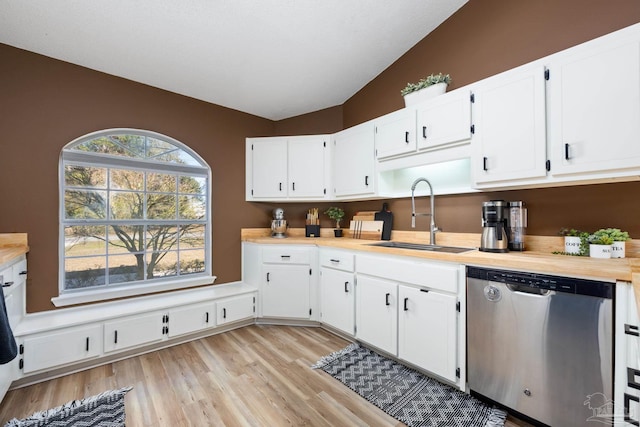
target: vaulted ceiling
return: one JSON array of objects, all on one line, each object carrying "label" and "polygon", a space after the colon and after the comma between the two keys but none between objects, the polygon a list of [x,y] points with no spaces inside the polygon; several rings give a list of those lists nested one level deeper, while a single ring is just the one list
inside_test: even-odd
[{"label": "vaulted ceiling", "polygon": [[273,120],[278,120],[342,104],[450,16],[468,0],[174,0],[58,0],[49,2],[33,0],[5,0],[0,3],[0,42],[99,71]]}]

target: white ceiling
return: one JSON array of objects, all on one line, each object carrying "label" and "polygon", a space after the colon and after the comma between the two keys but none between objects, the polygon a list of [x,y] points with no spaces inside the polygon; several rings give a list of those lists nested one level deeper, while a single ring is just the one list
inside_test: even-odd
[{"label": "white ceiling", "polygon": [[342,104],[456,11],[469,0],[130,0],[0,0],[0,43],[6,44],[198,99],[274,120],[286,118]]}]

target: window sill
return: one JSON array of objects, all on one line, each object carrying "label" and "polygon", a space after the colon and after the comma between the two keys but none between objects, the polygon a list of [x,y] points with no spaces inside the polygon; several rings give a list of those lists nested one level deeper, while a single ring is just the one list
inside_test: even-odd
[{"label": "window sill", "polygon": [[61,307],[94,302],[99,302],[112,299],[143,295],[153,293],[187,288],[205,285],[210,285],[215,282],[216,276],[201,276],[187,279],[178,279],[169,282],[153,283],[124,287],[112,288],[78,292],[70,292],[61,294],[57,297],[51,299],[52,303],[57,307]]}]

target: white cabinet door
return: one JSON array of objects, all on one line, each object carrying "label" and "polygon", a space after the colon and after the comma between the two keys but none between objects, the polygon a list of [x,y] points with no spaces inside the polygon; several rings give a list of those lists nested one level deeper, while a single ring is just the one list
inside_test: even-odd
[{"label": "white cabinet door", "polygon": [[23,372],[27,373],[55,367],[99,356],[102,351],[102,325],[98,324],[65,329],[60,331],[49,332],[45,334],[31,336],[24,338]]},{"label": "white cabinet door", "polygon": [[216,326],[215,305],[214,301],[200,304],[193,304],[169,310],[168,336],[173,337],[189,333]]},{"label": "white cabinet door", "polygon": [[325,175],[326,163],[329,157],[325,155],[328,149],[329,140],[328,136],[312,136],[308,137],[298,137],[289,139],[288,146],[288,171],[289,177],[288,192],[289,197],[296,198],[309,198],[320,199],[324,198],[327,192],[327,187],[325,179]]},{"label": "white cabinet door", "polygon": [[334,195],[338,197],[348,197],[375,194],[375,170],[374,135],[373,123],[367,122],[337,133],[333,137],[334,146],[332,167],[333,173]]},{"label": "white cabinet door", "polygon": [[411,108],[406,108],[383,116],[375,120],[375,151],[378,159],[383,159],[389,157],[416,151],[415,116],[415,110]]},{"label": "white cabinet door", "polygon": [[355,316],[355,295],[354,274],[350,272],[336,270],[329,268],[321,267],[321,274],[320,283],[321,289],[321,321],[350,335],[354,336]]},{"label": "white cabinet door", "polygon": [[549,97],[551,171],[553,175],[592,172],[640,167],[640,53],[640,43],[637,35],[634,40],[623,40],[616,43],[588,43],[573,50],[571,54],[557,56],[556,61],[550,64]]},{"label": "white cabinet door", "polygon": [[419,366],[443,378],[456,383],[456,370],[458,366],[457,355],[457,325],[456,296],[399,285],[399,329],[398,356],[402,359]]},{"label": "white cabinet door", "polygon": [[479,85],[475,93],[474,111],[476,115],[474,121],[475,132],[472,143],[473,154],[472,161],[473,179],[477,187],[489,187],[501,181],[510,181],[542,177],[546,177],[545,79],[543,66],[535,66],[524,69],[520,68],[492,78]]},{"label": "white cabinet door", "polygon": [[471,136],[471,109],[470,92],[466,89],[447,93],[434,98],[422,104],[417,107],[417,144],[419,151],[438,147],[447,144],[470,140]]},{"label": "white cabinet door", "polygon": [[251,150],[252,162],[252,173],[251,177],[252,193],[252,197],[256,199],[266,198],[279,199],[286,198],[288,181],[287,170],[287,138],[262,138],[258,141],[247,140],[247,150]]},{"label": "white cabinet door", "polygon": [[115,351],[119,351],[128,348],[163,340],[167,325],[162,321],[167,317],[155,311],[154,313],[128,317],[123,319],[106,322],[104,324],[104,349],[105,353]]},{"label": "white cabinet door", "polygon": [[278,317],[304,319],[310,319],[310,267],[307,265],[293,265],[263,264],[263,280],[261,290],[261,312],[263,317]]},{"label": "white cabinet door", "polygon": [[398,299],[396,282],[360,275],[357,279],[356,306],[357,329],[355,337],[393,355],[397,355],[397,307]]},{"label": "white cabinet door", "polygon": [[218,325],[222,325],[227,323],[231,323],[236,321],[255,317],[255,294],[248,294],[236,297],[222,299],[216,302],[217,322]]}]

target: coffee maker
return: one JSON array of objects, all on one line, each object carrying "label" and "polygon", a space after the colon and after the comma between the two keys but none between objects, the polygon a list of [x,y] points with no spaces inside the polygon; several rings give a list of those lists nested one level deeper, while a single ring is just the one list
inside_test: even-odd
[{"label": "coffee maker", "polygon": [[271,222],[271,237],[278,238],[286,238],[287,222],[284,218],[284,210],[281,208],[276,208],[273,212],[273,219]]},{"label": "coffee maker", "polygon": [[482,229],[480,251],[503,253],[509,251],[509,246],[508,210],[508,202],[501,200],[492,200],[487,202],[483,202],[482,209]]}]

